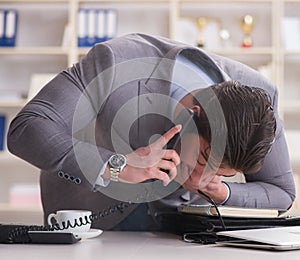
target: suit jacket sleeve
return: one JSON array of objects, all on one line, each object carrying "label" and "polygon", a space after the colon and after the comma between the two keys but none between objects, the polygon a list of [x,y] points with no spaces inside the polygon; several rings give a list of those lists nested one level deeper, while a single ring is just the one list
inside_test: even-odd
[{"label": "suit jacket sleeve", "polygon": [[277,89],[267,80],[257,72],[241,63],[217,56],[215,56],[216,62],[233,80],[237,80],[246,85],[259,87],[267,91],[271,97],[276,119],[277,127],[275,140],[270,152],[266,157],[263,166],[260,171],[254,174],[245,175],[246,183],[235,183],[227,182],[227,183],[231,190],[231,194],[225,205],[249,207],[288,209],[295,198],[295,186],[289,156],[288,150],[285,138],[283,125],[278,113],[278,96]]},{"label": "suit jacket sleeve", "polygon": [[[62,174],[74,179],[75,183],[93,188],[97,177],[104,162],[108,159],[112,152],[96,146],[93,141],[89,142],[80,137],[81,127],[84,127],[93,121],[97,115],[101,105],[109,94],[111,90],[111,83],[114,75],[111,69],[109,77],[98,77],[102,72],[114,64],[114,57],[112,52],[108,46],[102,44],[95,47],[78,63],[72,67],[60,73],[41,90],[20,112],[11,123],[8,134],[8,149],[14,154],[41,169],[53,174]],[[90,86],[95,84],[95,80],[99,86],[96,93],[92,93]],[[85,109],[77,109],[79,107],[84,105]]]}]

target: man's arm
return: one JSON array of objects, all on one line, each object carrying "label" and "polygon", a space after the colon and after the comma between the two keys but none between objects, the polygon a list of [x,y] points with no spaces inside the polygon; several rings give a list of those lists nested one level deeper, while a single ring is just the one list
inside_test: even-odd
[{"label": "man's arm", "polygon": [[266,79],[256,71],[245,65],[240,63],[239,62],[213,55],[213,56],[220,68],[224,70],[233,80],[237,80],[246,85],[251,86],[259,87],[267,91],[271,97],[277,125],[275,140],[270,152],[266,157],[264,164],[261,170],[257,173],[246,176],[246,184],[232,183],[227,183],[231,191],[230,197],[225,204],[230,205],[252,207],[288,209],[292,204],[295,198],[295,185],[289,157],[288,149],[285,138],[283,125],[278,113],[278,93],[276,88]]},{"label": "man's arm", "polygon": [[[98,112],[95,106],[95,98],[102,99],[109,95],[111,85],[110,80],[113,80],[113,75],[105,78],[106,82],[97,80],[100,95],[94,97],[89,95],[91,90],[89,87],[95,80],[96,76],[108,67],[113,65],[114,61],[112,52],[106,45],[100,45],[92,49],[80,62],[59,74],[42,89],[20,112],[11,123],[8,134],[8,149],[14,154],[39,168],[57,176],[61,172],[71,175],[76,181],[75,183],[92,188],[103,164],[110,156],[113,152],[96,146],[94,143],[85,141],[82,135],[80,136],[81,129],[94,120]],[[77,109],[81,105],[85,109]],[[99,104],[102,100],[96,100]]]},{"label": "man's arm", "polygon": [[227,182],[226,184],[230,187],[231,193],[229,198],[225,204],[233,206],[253,207],[264,208],[271,208],[288,209],[292,204],[295,198],[295,186],[292,171],[290,165],[289,157],[286,143],[282,127],[280,125],[281,131],[276,137],[275,143],[273,144],[271,152],[266,157],[263,167],[258,173],[245,175],[246,183],[235,183]]}]

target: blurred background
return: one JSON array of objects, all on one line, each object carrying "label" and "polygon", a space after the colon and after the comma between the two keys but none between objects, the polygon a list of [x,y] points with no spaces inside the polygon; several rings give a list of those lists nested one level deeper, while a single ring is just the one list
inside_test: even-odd
[{"label": "blurred background", "polygon": [[[39,170],[9,153],[6,148],[6,135],[8,126],[11,120],[26,102],[47,82],[56,74],[76,62],[96,43],[129,33],[138,32],[163,36],[190,44],[240,61],[257,70],[275,84],[279,91],[279,106],[280,114],[285,126],[291,161],[298,189],[300,170],[300,48],[300,0],[131,0],[0,0],[0,202],[0,223],[9,223],[42,224],[42,212],[38,187]],[[291,212],[299,212],[300,200],[296,200]]]}]

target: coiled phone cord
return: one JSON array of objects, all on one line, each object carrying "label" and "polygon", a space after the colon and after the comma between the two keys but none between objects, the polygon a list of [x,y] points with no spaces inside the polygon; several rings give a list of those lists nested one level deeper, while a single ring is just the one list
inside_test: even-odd
[{"label": "coiled phone cord", "polygon": [[62,222],[60,226],[58,223],[46,226],[32,225],[25,226],[27,225],[11,225],[11,230],[8,231],[7,243],[29,243],[30,239],[28,235],[28,231],[61,231],[70,228],[79,227],[84,225],[91,224],[96,221],[98,221],[103,218],[115,213],[115,212],[119,212],[123,213],[123,211],[133,203],[130,202],[120,202],[120,203],[98,212],[91,214],[90,216],[80,217],[72,224],[69,220],[66,222]]}]

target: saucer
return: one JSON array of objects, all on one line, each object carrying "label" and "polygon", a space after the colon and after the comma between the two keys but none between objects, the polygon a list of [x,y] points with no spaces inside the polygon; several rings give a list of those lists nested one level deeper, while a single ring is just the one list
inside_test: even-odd
[{"label": "saucer", "polygon": [[74,231],[74,236],[77,238],[85,239],[94,238],[102,234],[103,232],[103,230],[97,229],[90,229],[89,231],[85,232],[79,232],[75,233]]}]

